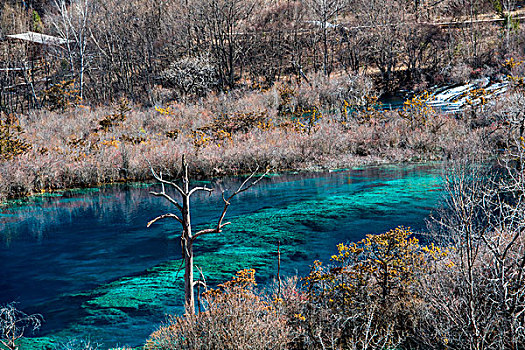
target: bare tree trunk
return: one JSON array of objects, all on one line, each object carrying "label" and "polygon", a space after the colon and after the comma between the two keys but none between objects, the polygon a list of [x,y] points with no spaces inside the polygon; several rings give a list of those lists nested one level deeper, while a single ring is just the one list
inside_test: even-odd
[{"label": "bare tree trunk", "polygon": [[182,212],[183,220],[182,251],[185,263],[185,272],[184,276],[185,286],[185,308],[187,313],[194,314],[195,310],[193,263],[193,247],[191,227],[190,202],[189,197],[190,193],[189,186],[188,167],[183,156],[182,160],[183,174],[183,189],[184,193],[182,194],[183,200]]},{"label": "bare tree trunk", "polygon": [[183,244],[183,249],[185,249],[185,272],[184,276],[185,286],[185,308],[186,312],[190,314],[194,314],[195,308],[194,284],[193,265],[193,249],[192,242],[188,244]]},{"label": "bare tree trunk", "polygon": [[58,12],[57,16],[51,19],[52,24],[59,36],[66,40],[66,47],[71,73],[78,76],[78,82],[74,82],[78,86],[80,100],[84,98],[84,92],[85,74],[87,66],[86,56],[88,47],[89,33],[89,22],[94,9],[92,0],[83,0],[69,4],[64,0],[55,0],[54,5]]},{"label": "bare tree trunk", "polygon": [[[151,168],[152,173],[156,180],[160,182],[162,186],[161,192],[150,192],[152,195],[162,197],[166,199],[176,207],[180,213],[180,217],[176,214],[169,213],[161,215],[147,223],[148,227],[155,222],[161,219],[168,218],[172,218],[178,221],[182,225],[181,242],[182,253],[185,271],[184,276],[185,302],[185,313],[191,315],[195,314],[195,299],[194,288],[197,283],[203,283],[200,281],[194,281],[193,266],[194,262],[193,243],[195,239],[202,235],[222,232],[223,227],[228,226],[230,222],[223,223],[223,221],[232,198],[238,194],[245,191],[259,182],[268,172],[268,171],[251,183],[247,183],[255,176],[255,172],[245,180],[234,193],[227,198],[223,195],[224,207],[216,225],[213,228],[201,230],[192,235],[190,204],[190,196],[197,191],[201,191],[212,192],[212,189],[205,187],[195,187],[191,189],[189,185],[188,167],[183,156],[182,159],[182,188],[174,182],[168,181],[162,178],[162,173],[158,174]],[[165,189],[165,185],[169,185],[173,187],[182,199],[182,205],[175,199],[166,193]]]}]

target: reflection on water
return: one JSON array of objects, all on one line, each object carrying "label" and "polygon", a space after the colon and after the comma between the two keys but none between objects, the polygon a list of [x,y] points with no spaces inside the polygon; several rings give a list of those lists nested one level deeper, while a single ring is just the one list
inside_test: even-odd
[{"label": "reflection on water", "polygon": [[[66,192],[62,196],[38,198],[4,210],[0,214],[0,267],[0,304],[17,300],[25,311],[42,313],[47,320],[41,334],[68,337],[90,337],[109,346],[117,343],[139,345],[163,319],[166,313],[180,312],[182,305],[182,276],[177,273],[180,263],[180,243],[177,238],[178,226],[175,222],[163,221],[146,230],[146,223],[159,214],[173,210],[161,199],[148,194],[151,185],[125,186],[121,185],[80,192]],[[255,267],[259,281],[264,284],[272,280],[276,272],[276,242],[281,241],[282,271],[286,274],[305,274],[314,259],[328,260],[339,242],[358,240],[368,233],[380,233],[398,225],[423,228],[425,218],[440,196],[438,170],[430,166],[367,167],[349,171],[297,175],[289,174],[269,177],[250,190],[235,197],[227,217],[232,223],[222,234],[208,236],[196,242],[196,262],[202,269],[209,283],[214,284],[229,278],[238,268]],[[192,200],[192,221],[198,227],[203,227],[215,221],[222,207],[221,190],[238,187],[238,179],[221,179],[208,184],[217,190],[210,195],[201,192]]]}]

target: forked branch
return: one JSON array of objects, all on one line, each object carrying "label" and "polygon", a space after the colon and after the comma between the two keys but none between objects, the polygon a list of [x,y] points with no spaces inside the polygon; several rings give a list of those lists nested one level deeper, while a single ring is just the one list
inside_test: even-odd
[{"label": "forked branch", "polygon": [[245,179],[235,192],[233,192],[227,199],[223,191],[222,195],[224,206],[222,212],[218,220],[217,224],[214,228],[206,229],[199,231],[193,235],[192,240],[194,240],[198,237],[205,234],[218,233],[222,232],[222,228],[232,223],[229,222],[223,223],[225,216],[233,198],[237,195],[249,189],[257,184],[269,173],[269,169],[266,170],[264,174],[260,175],[255,181],[251,181],[255,177],[258,170],[258,166],[257,168],[250,176]]},{"label": "forked branch", "polygon": [[162,191],[160,192],[150,191],[149,193],[154,196],[161,197],[165,198],[167,200],[174,205],[180,211],[182,211],[182,206],[174,199],[165,192],[164,186],[162,186]]},{"label": "forked branch", "polygon": [[[179,194],[184,195],[184,191],[175,183],[171,181],[164,180],[162,177],[162,173],[161,171],[160,175],[155,172],[154,168],[150,165],[150,167],[152,174],[156,180],[160,182],[162,184],[169,185],[175,188],[179,193]],[[164,191],[164,186],[163,189]]]},{"label": "forked branch", "polygon": [[190,191],[188,195],[190,196],[197,191],[205,191],[211,194],[212,191],[213,193],[213,189],[212,189],[205,187],[196,187],[194,188]]}]

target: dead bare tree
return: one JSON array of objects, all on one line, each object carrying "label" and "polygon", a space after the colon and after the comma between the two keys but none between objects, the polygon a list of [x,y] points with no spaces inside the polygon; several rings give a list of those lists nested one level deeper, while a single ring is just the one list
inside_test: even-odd
[{"label": "dead bare tree", "polygon": [[[185,293],[185,312],[190,315],[195,313],[195,302],[194,287],[201,281],[194,281],[193,264],[194,257],[193,248],[194,241],[199,237],[206,234],[221,233],[223,228],[231,223],[229,222],[223,222],[232,199],[237,195],[247,190],[258,183],[261,179],[267,175],[268,171],[256,178],[256,173],[258,169],[243,181],[239,187],[230,196],[226,197],[224,191],[222,194],[224,205],[223,209],[216,224],[211,228],[201,230],[193,234],[192,232],[190,208],[190,196],[196,192],[201,191],[212,193],[213,189],[206,187],[195,187],[190,189],[190,184],[188,170],[188,166],[183,155],[182,160],[182,187],[176,183],[164,179],[161,172],[157,173],[151,166],[151,170],[154,177],[161,185],[161,192],[151,191],[152,195],[164,198],[176,207],[180,214],[167,213],[159,216],[147,223],[147,227],[149,227],[158,220],[169,218],[175,219],[182,225],[181,240],[181,244],[184,267],[185,271],[184,275]],[[182,200],[182,205],[173,197],[166,192],[166,185],[173,187]]]}]

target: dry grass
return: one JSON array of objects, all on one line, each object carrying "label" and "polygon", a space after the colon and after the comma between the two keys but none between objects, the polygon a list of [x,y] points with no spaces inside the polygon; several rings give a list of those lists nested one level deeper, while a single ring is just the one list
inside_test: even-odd
[{"label": "dry grass", "polygon": [[[350,88],[340,90],[340,99],[326,99],[326,95],[320,87],[311,90],[309,95],[302,92],[305,88],[292,89],[293,93],[289,101],[284,101],[280,86],[266,91],[244,93],[236,91],[229,94],[213,95],[193,104],[173,104],[163,109],[146,109],[136,106],[128,107],[124,101],[113,106],[93,108],[78,106],[61,113],[45,111],[36,111],[18,119],[25,132],[24,139],[33,146],[27,153],[0,164],[0,195],[3,199],[65,188],[95,186],[116,181],[144,181],[150,179],[149,164],[167,173],[176,174],[181,155],[186,154],[190,160],[192,176],[203,177],[241,174],[252,171],[257,165],[278,170],[296,169],[339,168],[363,163],[438,160],[462,152],[483,149],[483,129],[472,130],[469,125],[459,120],[432,112],[428,123],[414,128],[395,112],[373,113],[365,118],[347,117],[345,122],[340,107],[335,108],[337,100],[343,106],[343,99],[352,99],[352,91],[362,91],[349,84]],[[315,120],[309,120],[308,111],[315,111]],[[235,128],[239,121],[244,121],[244,128]],[[235,116],[234,126],[226,124]]]}]

